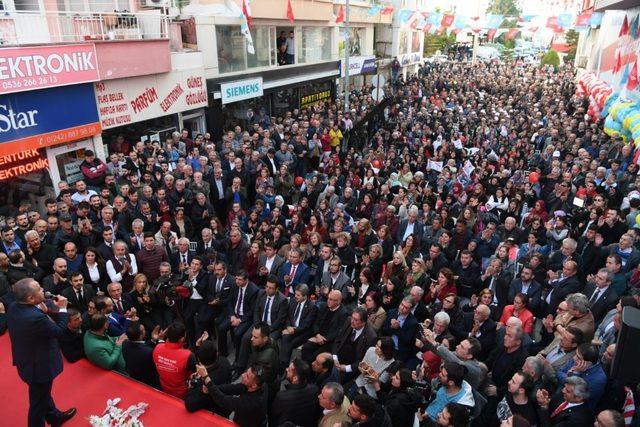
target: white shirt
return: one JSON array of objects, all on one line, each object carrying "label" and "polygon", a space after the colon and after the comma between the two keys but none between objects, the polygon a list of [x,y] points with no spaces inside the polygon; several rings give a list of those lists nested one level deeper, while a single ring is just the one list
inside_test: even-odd
[{"label": "white shirt", "polygon": [[91,281],[95,283],[99,282],[100,278],[100,275],[97,263],[92,267],[88,265],[87,266],[87,267]]},{"label": "white shirt", "polygon": [[415,222],[413,223],[407,223],[407,226],[403,237],[403,241],[405,241],[409,235],[413,234],[414,230]]},{"label": "white shirt", "polygon": [[197,278],[197,276],[191,280],[192,289],[192,293],[190,299],[195,300],[202,300],[203,298],[199,293],[196,288]]},{"label": "white shirt", "polygon": [[275,259],[275,254],[274,256],[270,258],[266,258],[265,263],[265,267],[270,273]]}]

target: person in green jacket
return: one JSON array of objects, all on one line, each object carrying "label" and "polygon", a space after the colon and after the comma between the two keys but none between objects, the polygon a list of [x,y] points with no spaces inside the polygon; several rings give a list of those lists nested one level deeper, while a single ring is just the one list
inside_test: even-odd
[{"label": "person in green jacket", "polygon": [[126,374],[125,363],[122,353],[122,343],[126,338],[126,334],[116,338],[107,335],[106,332],[108,328],[108,318],[103,314],[97,313],[90,318],[89,325],[89,329],[85,334],[83,339],[85,352],[87,359],[94,364],[106,370],[116,370]]}]

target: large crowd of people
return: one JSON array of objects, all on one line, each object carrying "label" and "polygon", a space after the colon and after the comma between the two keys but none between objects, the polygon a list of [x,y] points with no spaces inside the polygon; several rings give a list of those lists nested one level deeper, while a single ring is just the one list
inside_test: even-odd
[{"label": "large crowd of people", "polygon": [[[208,133],[191,139],[186,130],[160,142],[114,140],[106,164],[87,151],[80,182],[58,182],[59,197],[45,201],[46,211],[36,212],[27,200],[5,193],[0,244],[0,325],[16,298],[13,286],[34,278],[48,294],[68,301],[66,329],[58,339],[64,357],[70,362],[84,358],[184,400],[187,411],[204,409],[232,419],[241,426],[588,426],[617,427],[634,423],[637,383],[611,374],[623,308],[640,304],[640,184],[633,146],[608,136],[586,113],[589,100],[575,96],[575,71],[570,65],[557,69],[494,62],[447,62],[421,65],[417,75],[395,77],[387,86],[387,98],[377,112],[369,84],[351,92],[348,110],[339,99],[277,117],[255,116],[246,128],[236,126],[215,142]],[[41,308],[55,319],[57,305],[44,301]]]}]

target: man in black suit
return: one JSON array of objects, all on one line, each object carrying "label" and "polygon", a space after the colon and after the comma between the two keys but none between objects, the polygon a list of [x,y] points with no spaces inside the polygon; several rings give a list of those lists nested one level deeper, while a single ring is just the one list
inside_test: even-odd
[{"label": "man in black suit", "polygon": [[103,260],[110,260],[113,256],[113,245],[115,242],[113,229],[109,226],[106,226],[101,232],[101,243],[97,245],[96,249],[100,254]]},{"label": "man in black suit", "polygon": [[226,180],[220,168],[216,167],[209,182],[210,186],[210,201],[216,213],[216,216],[221,220],[223,224],[226,223],[227,204],[225,198]]},{"label": "man in black suit", "polygon": [[389,336],[393,339],[396,352],[396,360],[405,362],[415,355],[415,340],[418,329],[418,323],[411,311],[413,307],[413,299],[410,297],[405,297],[401,302],[398,308],[390,310],[380,333],[384,336]]},{"label": "man in black suit", "polygon": [[28,230],[25,234],[26,244],[27,260],[43,270],[44,274],[51,274],[53,267],[53,262],[57,255],[57,249],[52,245],[47,244],[41,241],[38,233],[34,230]]},{"label": "man in black suit", "polygon": [[123,316],[124,316],[130,311],[133,306],[133,301],[131,296],[128,292],[123,294],[121,283],[114,282],[107,285],[107,293],[109,297],[113,303],[113,311]]},{"label": "man in black suit", "polygon": [[606,268],[601,268],[595,276],[587,278],[589,281],[582,292],[589,300],[590,309],[594,317],[594,322],[597,326],[609,311],[616,306],[619,297],[611,285],[613,278],[613,274],[609,272]]},{"label": "man in black suit", "polygon": [[239,351],[241,338],[248,329],[252,326],[258,291],[257,285],[250,282],[246,272],[240,271],[235,278],[236,285],[231,290],[228,301],[225,314],[216,320],[216,326],[218,334],[218,344],[220,353],[225,356],[228,356],[227,345],[227,332],[231,332],[231,337],[236,351]]},{"label": "man in black suit", "polygon": [[308,299],[310,292],[309,287],[305,284],[301,284],[295,289],[294,298],[290,299],[289,303],[288,318],[286,325],[282,332],[282,337],[280,347],[280,364],[281,370],[288,366],[292,350],[306,342],[311,336],[313,332],[313,326],[316,320],[317,314],[317,309],[314,303]]},{"label": "man in black suit", "polygon": [[65,329],[63,335],[58,338],[59,345],[63,355],[68,362],[73,363],[85,357],[83,338],[82,321],[82,314],[77,310],[70,308],[68,311],[68,321]]},{"label": "man in black suit", "polygon": [[511,277],[508,273],[504,272],[502,262],[500,259],[495,258],[491,260],[489,265],[481,277],[482,281],[480,288],[483,289],[487,288],[491,290],[494,296],[494,302],[501,310],[507,303],[508,293]]},{"label": "man in black suit", "polygon": [[561,248],[553,253],[550,257],[547,263],[547,267],[551,270],[560,270],[565,261],[570,260],[574,260],[577,264],[579,269],[581,269],[583,265],[583,261],[581,255],[576,252],[578,244],[573,238],[565,238],[562,242]]},{"label": "man in black suit", "polygon": [[188,268],[192,261],[195,256],[194,252],[189,250],[189,239],[183,237],[177,240],[177,246],[178,250],[170,254],[169,260],[173,274],[180,274]]},{"label": "man in black suit", "polygon": [[399,225],[396,237],[396,243],[400,244],[405,241],[408,235],[413,235],[415,242],[421,242],[424,231],[424,227],[422,223],[418,220],[419,211],[417,207],[415,208],[410,208],[408,212],[407,219],[402,220]]},{"label": "man in black suit", "polygon": [[208,253],[208,251],[214,248],[213,234],[211,228],[202,228],[201,235],[202,239],[198,241],[196,251],[196,255],[204,255]]},{"label": "man in black suit", "polygon": [[264,254],[260,255],[258,259],[258,272],[260,279],[258,285],[263,288],[268,276],[273,275],[277,276],[281,266],[285,263],[285,259],[277,254],[277,249],[272,242],[267,242],[264,247]]},{"label": "man in black suit", "polygon": [[146,331],[144,325],[139,322],[134,322],[128,327],[126,332],[128,340],[124,341],[122,345],[122,355],[125,361],[128,374],[134,379],[160,390],[159,377],[153,359],[153,350],[158,339],[164,338],[163,334],[157,326],[151,333],[151,341],[145,342]]},{"label": "man in black suit", "polygon": [[202,257],[197,256],[192,261],[188,270],[188,282],[190,283],[191,293],[183,313],[185,324],[187,331],[187,338],[189,345],[193,347],[198,337],[209,328],[213,317],[214,311],[209,305],[212,300],[212,293],[208,275],[203,267],[204,263]]},{"label": "man in black suit", "polygon": [[549,399],[549,393],[545,390],[539,390],[536,397],[540,408],[541,425],[546,426],[581,427],[593,424],[593,417],[592,412],[585,402],[589,399],[588,383],[582,378],[577,376],[571,376],[566,379],[565,385],[562,390],[562,398],[556,397]]},{"label": "man in black suit", "polygon": [[96,294],[92,287],[84,284],[84,276],[79,272],[72,272],[70,280],[72,285],[61,292],[61,295],[68,299],[69,305],[70,307],[75,309],[82,313],[86,312],[88,307],[88,303]]},{"label": "man in black suit", "polygon": [[63,258],[60,257],[55,259],[53,263],[53,273],[45,277],[42,282],[42,285],[45,291],[57,295],[64,289],[70,286],[67,267],[67,261]]},{"label": "man in black suit", "polygon": [[424,289],[418,286],[414,286],[410,288],[409,294],[415,303],[411,312],[419,323],[421,323],[428,318],[432,318],[430,311],[427,307],[422,300],[424,295]]},{"label": "man in black suit", "polygon": [[345,383],[356,377],[359,373],[358,365],[362,360],[367,350],[376,344],[377,340],[377,335],[367,323],[367,312],[365,308],[361,307],[356,307],[351,314],[350,318],[338,334],[335,340],[332,348],[332,352],[336,368],[340,371],[342,377],[341,382]]},{"label": "man in black suit", "polygon": [[545,306],[544,313],[554,315],[560,302],[564,301],[567,296],[572,293],[579,292],[581,286],[577,276],[578,269],[575,261],[570,260],[564,263],[560,274],[550,270],[548,274],[549,281],[548,282],[549,287],[551,288],[544,299]]},{"label": "man in black suit", "polygon": [[[481,345],[481,351],[476,359],[483,361],[488,357],[491,351],[495,347],[496,341],[496,322],[490,318],[491,311],[489,307],[483,304],[479,304],[473,313],[465,313],[464,322],[464,329],[468,337],[473,337],[477,338]],[[463,340],[467,336],[463,337],[457,337]]]},{"label": "man in black suit", "polygon": [[507,304],[512,304],[517,293],[522,293],[528,296],[529,300],[528,308],[537,316],[540,310],[542,291],[541,283],[540,285],[536,280],[535,282],[533,269],[528,264],[521,269],[520,277],[512,280],[509,286],[507,301]]},{"label": "man in black suit", "polygon": [[226,309],[231,291],[235,286],[235,278],[228,273],[226,264],[221,261],[217,261],[214,265],[213,273],[209,277],[209,285],[212,295],[212,299],[209,304],[213,312],[213,316],[217,319],[223,315]]},{"label": "man in black suit", "polygon": [[[480,267],[473,261],[473,255],[469,250],[465,250],[460,253],[460,259],[456,261],[452,264],[451,269],[456,277],[456,281],[458,296],[464,299],[470,299],[473,294],[477,294],[481,288],[481,283],[482,283]],[[465,302],[461,301],[462,306]]]},{"label": "man in black suit", "polygon": [[67,308],[68,300],[60,295],[54,302],[58,309],[57,322],[50,320],[43,310],[45,298],[43,289],[37,281],[28,278],[16,282],[13,286],[16,302],[9,308],[7,323],[12,346],[13,362],[21,379],[29,385],[29,402],[28,427],[44,427],[45,421],[54,426],[60,426],[75,415],[77,409],[73,408],[63,412],[57,409],[51,395],[51,390],[54,378],[61,373],[63,368],[62,357],[57,339],[62,336],[68,320]]},{"label": "man in black suit", "polygon": [[[272,275],[267,278],[264,290],[260,290],[257,297],[256,306],[253,316],[253,325],[263,321],[270,326],[270,339],[274,342],[279,339],[285,326],[289,307],[288,301],[278,289],[278,278]],[[236,357],[236,366],[242,371],[246,370],[251,344],[251,336],[252,332],[250,328],[244,334],[241,339],[240,348]]]},{"label": "man in black suit", "polygon": [[308,363],[311,363],[319,353],[327,351],[331,349],[340,329],[342,328],[347,318],[348,314],[342,303],[342,295],[340,291],[336,290],[331,290],[328,295],[326,304],[319,308],[317,318],[313,328],[312,337],[308,339],[306,343],[303,344],[300,357]]}]

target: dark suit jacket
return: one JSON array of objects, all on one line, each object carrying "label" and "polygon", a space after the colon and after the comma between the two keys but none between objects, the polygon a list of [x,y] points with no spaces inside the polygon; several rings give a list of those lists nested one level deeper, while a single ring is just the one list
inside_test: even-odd
[{"label": "dark suit jacket", "polygon": [[[295,336],[298,336],[306,334],[311,335],[313,326],[315,324],[318,310],[314,302],[307,299],[304,304],[304,306],[300,315],[300,320],[298,326],[295,331]],[[295,312],[298,304],[294,298],[290,298],[289,301],[288,318],[286,326],[295,327]]]},{"label": "dark suit jacket", "polygon": [[52,273],[53,269],[53,263],[58,254],[57,247],[42,242],[40,250],[36,253],[27,257],[30,261],[34,260],[37,261],[38,267],[43,270],[44,274],[48,274]]},{"label": "dark suit jacket", "polygon": [[46,383],[51,381],[62,372],[63,364],[58,340],[64,333],[68,319],[68,313],[57,313],[57,321],[53,321],[39,309],[31,305],[16,303],[9,307],[7,318],[7,324],[12,345],[13,363],[16,368],[21,379],[28,384],[37,383]]},{"label": "dark suit jacket", "polygon": [[[590,304],[592,315],[593,313],[595,325],[598,325],[609,311],[616,306],[619,297],[613,288],[610,285],[599,297],[595,304]],[[590,300],[596,289],[595,283],[587,283],[587,284],[582,292]]]},{"label": "dark suit jacket", "polygon": [[[205,245],[203,241],[201,240],[199,240],[197,244],[196,250],[196,254],[198,255],[202,255],[205,254]],[[215,249],[214,241],[213,239],[210,243],[210,245],[209,249]]]},{"label": "dark suit jacket", "polygon": [[[396,237],[396,243],[399,244],[403,242],[403,238],[407,228],[408,224],[408,219],[403,219],[399,224],[399,225]],[[414,241],[419,243],[422,241],[422,237],[424,230],[424,225],[417,220],[414,224],[413,237],[414,235]]]},{"label": "dark suit jacket", "polygon": [[346,308],[341,304],[331,318],[327,330],[322,331],[321,328],[327,316],[330,311],[327,305],[323,305],[318,311],[318,315],[313,327],[313,335],[320,333],[325,337],[328,344],[332,344],[338,335],[348,316]]},{"label": "dark suit jacket", "polygon": [[80,266],[79,272],[83,275],[85,284],[93,286],[94,290],[101,290],[106,293],[106,289],[109,283],[111,282],[104,263],[98,265],[98,269],[100,277],[99,281],[97,283],[93,283],[89,272],[86,263],[82,262]]},{"label": "dark suit jacket", "polygon": [[563,401],[561,397],[554,397],[550,403],[548,410],[541,409],[539,414],[541,427],[548,427],[552,426],[557,427],[581,427],[591,425],[593,424],[593,417],[591,409],[585,403],[564,410],[551,419],[550,417],[553,412]]},{"label": "dark suit jacket", "polygon": [[[355,350],[354,354],[349,355],[351,362],[352,360],[351,367],[352,372],[358,372],[358,365],[363,358],[367,350],[376,344],[377,340],[377,334],[370,326],[366,325],[355,343]],[[346,363],[346,359],[344,357],[340,357],[342,349],[347,342],[351,340],[353,329],[350,324],[350,319],[347,319],[347,321],[334,341],[332,353],[339,356],[339,362],[342,364]]]},{"label": "dark suit jacket", "polygon": [[[169,260],[171,267],[172,271],[175,275],[179,273],[179,265],[182,261],[182,255],[178,251],[170,253]],[[190,264],[196,254],[192,250],[188,250],[186,254],[187,256],[187,263]]]},{"label": "dark suit jacket", "polygon": [[96,249],[100,254],[105,262],[113,257],[113,248],[112,246],[110,247],[106,245],[103,240],[96,248]]},{"label": "dark suit jacket", "polygon": [[[539,311],[541,303],[542,293],[542,288],[540,284],[533,279],[526,293],[529,298],[528,308],[536,315]],[[519,278],[511,281],[508,294],[507,303],[512,304],[516,294],[521,292],[522,288],[522,282]]]},{"label": "dark suit jacket", "polygon": [[[496,343],[496,322],[489,317],[479,328],[479,336],[476,336],[481,345],[481,351],[477,358],[477,359],[484,362],[495,347]],[[474,313],[464,313],[464,328],[467,333],[472,331],[474,319]]]},{"label": "dark suit jacket", "polygon": [[233,288],[237,287],[235,283],[235,278],[229,274],[224,277],[223,282],[219,291],[216,289],[217,277],[213,274],[209,274],[209,288],[211,295],[211,300],[218,299],[219,301],[218,305],[213,305],[214,317],[224,313],[226,309],[231,291]]},{"label": "dark suit jacket", "polygon": [[[564,263],[566,257],[562,254],[561,250],[557,250],[552,254],[547,263],[548,269],[555,271],[561,270]],[[577,263],[579,271],[584,266],[582,256],[576,251],[572,256],[572,259]]]},{"label": "dark suit jacket", "polygon": [[382,329],[381,335],[386,336],[397,336],[398,340],[397,359],[404,362],[413,356],[415,340],[418,329],[418,322],[412,314],[409,314],[405,320],[401,328],[397,329],[391,328],[391,320],[399,318],[397,309],[393,309],[389,311]]},{"label": "dark suit jacket", "polygon": [[[271,332],[279,332],[284,329],[287,318],[289,307],[288,301],[281,292],[278,291],[273,299],[270,310]],[[253,320],[254,324],[263,320],[264,311],[267,298],[267,294],[264,290],[260,290],[256,300],[256,308],[254,312]]]},{"label": "dark suit jacket", "polygon": [[83,301],[79,303],[77,293],[73,287],[69,287],[65,289],[60,294],[68,299],[70,308],[74,308],[83,313],[88,310],[88,303],[96,294],[94,290],[90,286],[85,284],[82,291],[83,297]]},{"label": "dark suit jacket", "polygon": [[160,389],[159,378],[153,359],[153,354],[154,346],[146,342],[134,342],[127,340],[122,345],[122,354],[126,364],[127,371],[132,378],[158,389]]},{"label": "dark suit jacket", "polygon": [[[506,273],[502,272],[494,281],[493,286],[493,290],[495,293],[498,302],[498,306],[501,308],[507,305],[508,292],[510,284],[510,276]],[[489,288],[491,284],[491,277],[487,277],[482,283],[481,288]]]},{"label": "dark suit jacket", "polygon": [[425,302],[419,301],[415,307],[413,314],[418,322],[421,323],[426,319],[432,317],[430,311],[424,303]]},{"label": "dark suit jacket", "polygon": [[[241,323],[247,323],[251,324],[256,306],[256,301],[259,290],[255,284],[249,282],[245,288],[243,302],[243,314],[241,317]],[[232,287],[227,304],[227,316],[235,315],[235,309],[240,291],[240,289],[237,285]]]},{"label": "dark suit jacket", "polygon": [[[285,262],[285,259],[279,255],[276,254],[269,273],[278,276],[280,268]],[[265,267],[267,258],[265,254],[259,256],[258,261],[258,272],[261,267]]]},{"label": "dark suit jacket", "polygon": [[123,315],[133,307],[133,300],[130,294],[126,293],[123,293],[121,297],[121,301],[123,309],[122,312],[119,312],[116,304],[115,300],[112,299],[113,303],[113,310],[119,314]]},{"label": "dark suit jacket", "polygon": [[[295,272],[295,276],[291,283],[295,291],[298,284],[304,283],[305,284],[309,284],[310,269],[307,265],[301,262],[298,265]],[[292,266],[290,262],[286,261],[281,267],[278,273],[279,282],[282,292],[286,293],[285,287],[284,276],[289,275]]]},{"label": "dark suit jacket", "polygon": [[581,287],[577,274],[549,284],[552,286],[553,292],[551,295],[550,302],[546,308],[546,313],[555,315],[558,306],[568,295],[579,291]]}]

